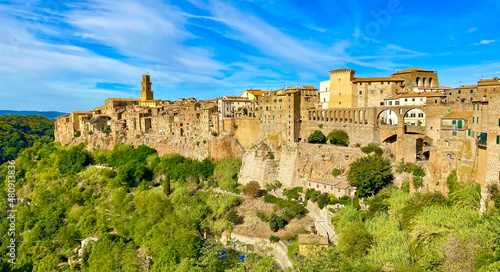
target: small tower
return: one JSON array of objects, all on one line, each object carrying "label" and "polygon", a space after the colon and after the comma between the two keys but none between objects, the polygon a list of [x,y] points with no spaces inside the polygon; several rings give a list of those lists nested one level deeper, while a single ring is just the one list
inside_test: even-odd
[{"label": "small tower", "polygon": [[141,84],[142,88],[140,98],[141,101],[152,100],[154,100],[153,91],[152,93],[151,86],[152,84],[150,80],[150,75],[142,75],[142,80]]}]

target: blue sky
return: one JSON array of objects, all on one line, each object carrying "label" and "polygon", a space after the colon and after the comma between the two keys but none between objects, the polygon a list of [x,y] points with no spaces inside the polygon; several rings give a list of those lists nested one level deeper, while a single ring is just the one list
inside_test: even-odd
[{"label": "blue sky", "polygon": [[313,1],[256,0],[250,1],[193,0],[175,1],[149,0],[84,0],[74,1],[51,0],[0,1],[0,109],[73,111],[91,109],[102,104],[107,97],[139,97],[141,74],[150,73],[156,98],[173,99],[180,97],[212,98],[224,95],[236,95],[247,89],[275,89],[285,86],[309,84],[318,87],[320,81],[327,80],[329,70],[346,67],[356,70],[356,76],[387,76],[398,70],[414,67],[432,69],[438,72],[441,85],[455,87],[461,84],[475,84],[479,78],[500,77],[500,40],[498,26],[500,22],[500,2],[496,0],[478,1],[425,1],[395,0],[373,1],[335,0]]}]

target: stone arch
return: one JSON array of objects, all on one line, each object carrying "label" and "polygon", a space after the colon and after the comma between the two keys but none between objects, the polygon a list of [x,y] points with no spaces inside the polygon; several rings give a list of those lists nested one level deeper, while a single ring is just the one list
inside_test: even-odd
[{"label": "stone arch", "polygon": [[430,87],[434,87],[432,86],[433,80],[433,78],[429,78],[428,81],[429,88]]},{"label": "stone arch", "polygon": [[377,116],[377,125],[397,125],[398,123],[398,115],[392,110],[388,109],[384,109],[380,111]]},{"label": "stone arch", "polygon": [[420,77],[417,77],[416,80],[416,86],[419,87],[421,83]]},{"label": "stone arch", "polygon": [[422,81],[422,86],[427,87],[428,86],[427,83],[427,78],[424,77]]},{"label": "stone arch", "polygon": [[424,111],[420,108],[416,107],[415,108],[411,108],[406,110],[402,116],[404,120],[402,120],[404,125],[413,126],[425,126],[426,115]]},{"label": "stone arch", "polygon": [[393,143],[397,141],[397,134],[393,134],[389,136],[382,140],[383,143]]}]

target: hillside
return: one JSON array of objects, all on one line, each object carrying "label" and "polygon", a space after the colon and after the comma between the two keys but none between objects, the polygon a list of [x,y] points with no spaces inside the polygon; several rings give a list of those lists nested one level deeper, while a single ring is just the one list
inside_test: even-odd
[{"label": "hillside", "polygon": [[49,119],[54,119],[61,116],[68,114],[66,113],[55,111],[24,111],[4,110],[0,110],[0,115],[9,115],[11,114],[28,116],[31,115],[39,115],[45,117]]},{"label": "hillside", "polygon": [[43,143],[47,143],[54,140],[53,132],[54,130],[54,120],[50,120],[45,117],[37,115],[32,116],[14,115],[0,115],[0,165],[7,161],[15,159],[19,153],[24,149],[32,146],[34,142],[39,141]]}]

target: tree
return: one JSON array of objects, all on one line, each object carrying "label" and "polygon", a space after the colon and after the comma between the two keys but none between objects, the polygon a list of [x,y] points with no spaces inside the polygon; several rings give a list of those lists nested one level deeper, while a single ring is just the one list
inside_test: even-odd
[{"label": "tree", "polygon": [[175,248],[169,247],[168,247],[163,254],[160,259],[156,262],[154,264],[151,271],[154,272],[173,271],[175,270],[175,266],[180,263],[180,258],[179,254]]},{"label": "tree", "polygon": [[316,129],[308,138],[308,142],[311,143],[321,143],[321,144],[326,142],[326,138],[324,134],[321,131],[317,130]]},{"label": "tree", "polygon": [[350,164],[350,167],[347,178],[350,185],[357,188],[356,195],[360,197],[363,197],[376,194],[381,189],[392,181],[393,176],[391,168],[391,164],[389,160],[377,155],[373,155],[361,158],[360,158]]},{"label": "tree", "polygon": [[234,224],[240,224],[242,223],[242,219],[235,210],[231,210],[227,213],[226,218],[229,222],[230,222]]},{"label": "tree", "polygon": [[335,129],[329,133],[327,138],[330,142],[331,144],[343,146],[348,146],[349,142],[349,137],[346,131],[338,129]]},{"label": "tree", "polygon": [[259,183],[255,181],[250,181],[245,187],[245,191],[246,195],[250,196],[251,197],[256,197],[260,195],[260,187]]},{"label": "tree", "polygon": [[165,177],[165,178],[162,183],[164,194],[168,196],[171,192],[170,181],[168,174]]},{"label": "tree", "polygon": [[270,229],[275,232],[281,228],[283,228],[285,225],[285,220],[274,213],[270,215],[269,223]]}]

